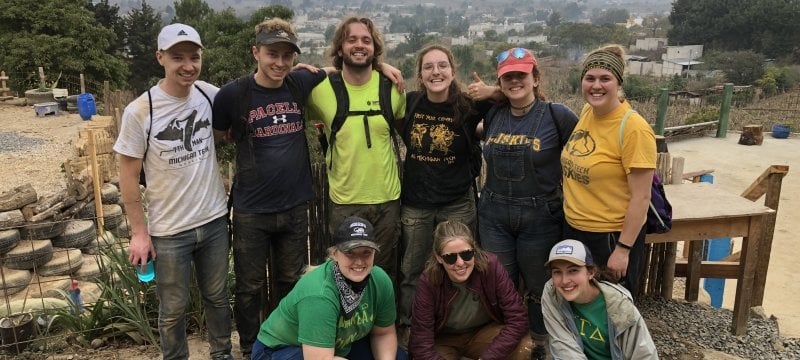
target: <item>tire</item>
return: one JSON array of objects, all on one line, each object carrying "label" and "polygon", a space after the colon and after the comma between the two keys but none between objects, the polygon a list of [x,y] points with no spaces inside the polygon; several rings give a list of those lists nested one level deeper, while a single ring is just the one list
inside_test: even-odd
[{"label": "tire", "polygon": [[111,205],[103,205],[104,223],[104,227],[107,231],[115,228],[119,226],[122,221],[123,221],[124,217],[121,206],[115,204]]},{"label": "tire", "polygon": [[117,227],[112,229],[111,231],[114,236],[118,238],[128,238],[128,240],[131,236],[130,230],[128,222],[123,220]]},{"label": "tire", "polygon": [[36,271],[39,276],[55,276],[68,275],[74,272],[81,267],[84,261],[80,249],[53,248],[53,255],[51,260],[44,264],[38,267]]},{"label": "tire", "polygon": [[3,265],[12,269],[28,270],[33,269],[46,263],[52,259],[53,255],[52,248],[52,244],[50,240],[21,240],[17,246],[3,256]]},{"label": "tire", "polygon": [[0,254],[4,254],[14,248],[18,243],[20,239],[20,234],[19,230],[15,229],[5,230],[0,231]]},{"label": "tire", "polygon": [[74,220],[68,222],[63,233],[51,240],[54,247],[69,248],[79,248],[84,246],[94,239],[96,235],[94,222],[89,220]]},{"label": "tire", "polygon": [[77,214],[79,219],[90,220],[94,220],[96,216],[96,207],[94,201],[94,200],[87,202],[81,210]]},{"label": "tire", "polygon": [[101,188],[101,198],[103,204],[117,204],[120,198],[120,194],[118,188],[114,185],[110,183],[104,183]]},{"label": "tire", "polygon": [[3,267],[0,279],[0,294],[5,294],[9,295],[14,294],[23,290],[27,287],[31,280],[33,275],[31,271],[25,270],[20,270]]},{"label": "tire", "polygon": [[50,239],[56,237],[64,231],[66,227],[66,222],[52,222],[48,221],[48,222],[28,224],[20,228],[20,237],[24,240],[35,240]]},{"label": "tire", "polygon": [[[99,257],[103,255],[84,255],[83,258],[84,260],[81,266],[74,272],[72,276],[76,279],[82,281],[97,281],[100,277],[101,272],[100,263]],[[107,258],[104,263],[108,264]]]}]

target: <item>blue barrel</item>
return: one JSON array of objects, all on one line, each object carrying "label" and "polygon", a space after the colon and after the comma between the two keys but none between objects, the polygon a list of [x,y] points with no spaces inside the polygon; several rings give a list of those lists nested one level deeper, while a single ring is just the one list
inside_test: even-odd
[{"label": "blue barrel", "polygon": [[84,120],[90,120],[92,116],[97,113],[94,98],[91,93],[83,93],[78,96],[77,102],[77,106],[79,113],[80,117]]}]

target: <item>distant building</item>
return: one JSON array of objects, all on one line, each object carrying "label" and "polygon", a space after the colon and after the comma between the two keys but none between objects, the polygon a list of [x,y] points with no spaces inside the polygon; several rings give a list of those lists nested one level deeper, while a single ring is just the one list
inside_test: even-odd
[{"label": "distant building", "polygon": [[548,38],[544,35],[538,35],[536,36],[509,36],[507,40],[508,43],[516,45],[522,45],[530,43],[535,43],[546,44]]},{"label": "distant building", "polygon": [[661,50],[667,46],[667,38],[646,38],[644,39],[637,39],[635,45],[630,48],[630,52]]},{"label": "distant building", "polygon": [[[692,71],[692,66],[702,64],[703,62],[696,60],[703,56],[703,45],[685,45],[683,46],[666,46],[666,53],[662,55],[662,63],[657,63],[641,57],[628,57],[627,63],[630,74],[639,75],[645,75],[659,77],[671,77],[676,75],[681,76]],[[658,40],[651,40],[640,45],[644,46],[652,46],[661,42]],[[637,39],[637,45],[641,44]]]}]

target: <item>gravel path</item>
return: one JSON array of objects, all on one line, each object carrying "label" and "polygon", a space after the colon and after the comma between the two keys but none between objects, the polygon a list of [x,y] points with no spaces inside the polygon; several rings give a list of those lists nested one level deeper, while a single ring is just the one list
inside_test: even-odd
[{"label": "gravel path", "polygon": [[716,309],[707,305],[673,300],[669,301],[659,297],[648,297],[640,300],[638,306],[648,325],[662,359],[678,359],[705,358],[696,356],[703,353],[705,349],[711,349],[745,359],[800,359],[800,339],[787,339],[779,336],[777,320],[773,317],[763,319],[755,315],[749,318],[746,336],[735,336],[730,333],[732,314],[730,310]]}]

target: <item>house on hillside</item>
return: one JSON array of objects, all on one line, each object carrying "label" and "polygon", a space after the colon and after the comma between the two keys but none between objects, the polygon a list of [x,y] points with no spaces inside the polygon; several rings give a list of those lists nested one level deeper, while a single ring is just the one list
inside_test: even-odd
[{"label": "house on hillside", "polygon": [[661,50],[667,46],[667,38],[645,38],[643,39],[637,39],[635,45],[631,46],[630,50],[631,52],[644,51],[648,51]]},{"label": "house on hillside", "polygon": [[545,35],[538,35],[534,36],[509,36],[506,42],[510,44],[519,45],[523,45],[531,43],[547,44],[548,37]]},{"label": "house on hillside", "polygon": [[[684,76],[688,72],[692,72],[692,67],[704,63],[698,60],[703,54],[703,45],[686,45],[682,46],[666,46],[666,51],[663,55],[660,63],[639,57],[628,57],[627,63],[630,74],[660,77]],[[656,40],[642,43],[641,46],[651,46],[661,42]],[[636,45],[640,44],[638,40]]]}]

